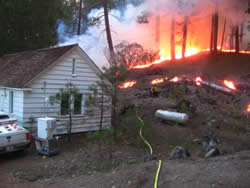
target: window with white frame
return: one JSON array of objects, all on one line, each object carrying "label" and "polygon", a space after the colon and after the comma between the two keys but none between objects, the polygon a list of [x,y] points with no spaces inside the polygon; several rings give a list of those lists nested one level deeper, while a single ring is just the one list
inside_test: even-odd
[{"label": "window with white frame", "polygon": [[73,58],[72,65],[72,76],[76,76],[77,72],[77,65],[76,60],[77,59]]},{"label": "window with white frame", "polygon": [[82,94],[78,94],[76,95],[75,95],[72,102],[69,102],[71,98],[69,95],[66,95],[62,98],[61,103],[61,115],[68,115],[69,113],[69,109],[71,109],[72,113],[73,114],[77,115],[82,114],[83,111],[81,110],[83,109],[82,105],[82,101],[83,95]]}]

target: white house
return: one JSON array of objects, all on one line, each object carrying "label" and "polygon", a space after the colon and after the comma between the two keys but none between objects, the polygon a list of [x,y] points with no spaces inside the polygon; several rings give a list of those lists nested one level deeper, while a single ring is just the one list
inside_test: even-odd
[{"label": "white house", "polygon": [[[85,52],[77,45],[73,45],[53,48],[42,49],[7,55],[0,57],[0,111],[8,113],[16,118],[19,124],[27,128],[34,127],[36,123],[35,123],[30,120],[47,116],[52,117],[56,117],[57,121],[57,131],[59,135],[67,132],[68,116],[66,111],[62,109],[62,105],[66,103],[63,101],[59,104],[52,105],[48,102],[47,98],[56,94],[60,88],[65,88],[66,83],[72,83],[79,90],[81,94],[75,102],[73,106],[74,110],[72,132],[81,132],[94,130],[98,130],[101,117],[101,110],[95,107],[95,113],[91,115],[86,114],[85,99],[86,101],[86,93],[88,93],[88,87],[100,79],[98,75],[102,72],[98,68]],[[111,122],[111,110],[105,110],[103,117],[103,126],[109,126]]]}]

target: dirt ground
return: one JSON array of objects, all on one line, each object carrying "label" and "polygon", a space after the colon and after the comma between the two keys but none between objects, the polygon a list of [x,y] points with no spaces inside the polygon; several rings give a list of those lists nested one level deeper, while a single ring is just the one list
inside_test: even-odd
[{"label": "dirt ground", "polygon": [[[250,187],[250,121],[246,113],[246,108],[250,101],[250,88],[242,88],[241,85],[250,83],[250,55],[220,54],[215,59],[203,53],[201,56],[197,56],[171,64],[167,63],[158,65],[147,69],[131,71],[127,79],[137,81],[137,86],[119,91],[119,98],[121,110],[120,117],[120,124],[123,131],[117,143],[113,145],[108,144],[94,145],[89,143],[86,133],[73,135],[70,144],[64,136],[59,142],[60,154],[49,158],[37,154],[33,145],[28,151],[0,156],[0,187],[64,187],[109,188],[142,188],[153,187],[158,160],[143,162],[148,150],[138,135],[138,122],[136,118],[134,104],[139,106],[138,112],[145,123],[144,135],[151,144],[155,156],[163,161],[159,181],[158,187],[212,187],[216,188],[225,187],[237,187],[244,188]],[[198,87],[191,81],[187,81],[187,78],[193,78],[200,75],[205,80],[222,85],[223,79],[234,80],[240,91],[232,95],[225,94],[206,87]],[[189,122],[184,125],[168,122],[155,118],[154,114],[157,109],[161,109],[184,112],[190,116]],[[201,140],[207,136],[214,137],[219,140],[218,146],[220,156],[209,159],[204,159],[204,152],[202,146],[197,140]],[[181,77],[184,81],[173,84],[168,82],[158,85],[160,93],[158,97],[153,97],[149,95],[150,82],[156,78],[166,77],[170,78],[176,76]],[[176,146],[183,146],[190,152],[191,156],[188,160],[169,160],[170,152]]]}]

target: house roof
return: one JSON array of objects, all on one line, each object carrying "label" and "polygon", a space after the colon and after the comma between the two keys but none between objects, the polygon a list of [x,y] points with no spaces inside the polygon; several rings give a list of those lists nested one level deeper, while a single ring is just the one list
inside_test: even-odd
[{"label": "house roof", "polygon": [[32,80],[38,75],[44,71],[48,68],[61,57],[66,53],[70,51],[75,47],[79,45],[75,44],[73,45],[65,46],[61,47],[49,48],[30,51],[23,52],[14,54],[5,55],[0,57],[0,86],[15,88],[24,88],[28,82]]}]

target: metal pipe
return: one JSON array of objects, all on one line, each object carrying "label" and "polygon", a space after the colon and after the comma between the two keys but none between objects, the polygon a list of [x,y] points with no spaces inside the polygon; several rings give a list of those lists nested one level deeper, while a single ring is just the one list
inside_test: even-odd
[{"label": "metal pipe", "polygon": [[184,113],[172,112],[164,110],[158,110],[155,112],[155,116],[158,118],[165,120],[173,121],[175,122],[184,124],[185,123],[189,120],[189,116],[188,115]]},{"label": "metal pipe", "polygon": [[209,87],[213,88],[217,90],[225,93],[232,94],[234,93],[234,91],[224,87],[208,82],[204,81],[200,80],[202,81],[199,81],[200,83]]}]

